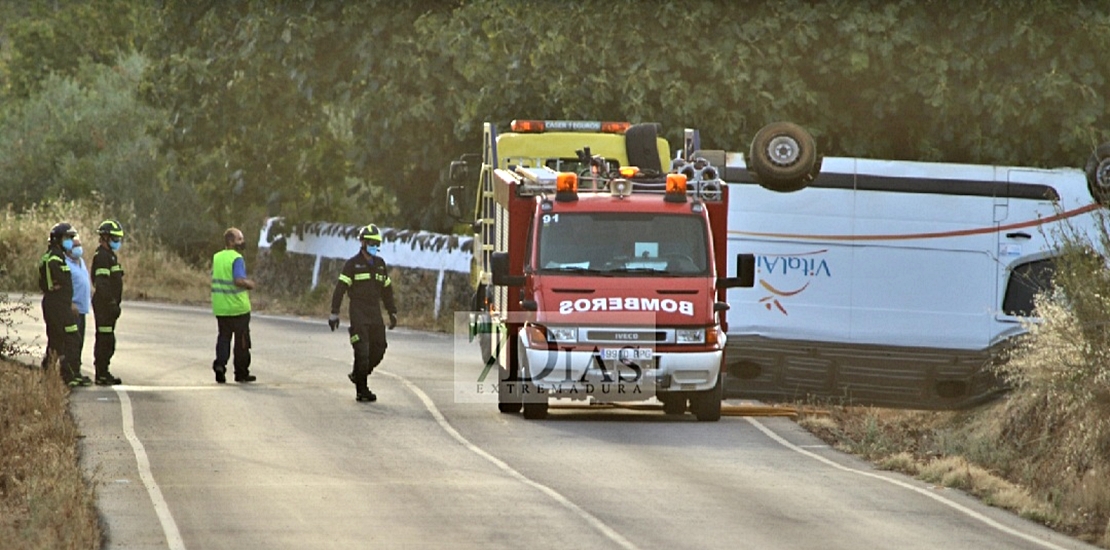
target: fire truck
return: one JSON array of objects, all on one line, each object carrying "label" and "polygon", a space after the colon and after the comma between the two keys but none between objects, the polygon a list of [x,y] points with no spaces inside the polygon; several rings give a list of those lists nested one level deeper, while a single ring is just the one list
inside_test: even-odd
[{"label": "fire truck", "polygon": [[[491,122],[484,125],[481,155],[467,155],[451,164],[447,211],[458,220],[471,222],[474,232],[472,268],[473,310],[469,319],[470,336],[479,339],[484,367],[480,379],[496,369],[498,410],[536,420],[546,417],[551,399],[587,400],[592,404],[658,400],[667,415],[693,414],[700,422],[720,419],[726,333],[726,288],[753,286],[756,258],[740,252],[732,263],[727,259],[728,189],[719,170],[731,153],[701,150],[698,131],[687,129],[674,158],[657,125],[591,121],[514,120],[510,132],[499,134]],[[818,174],[820,163],[812,137],[795,123],[777,122],[760,129],[753,140],[747,168],[769,189],[786,192],[803,188]],[[477,188],[467,184],[477,170]],[[462,214],[472,207],[473,219]]]}]

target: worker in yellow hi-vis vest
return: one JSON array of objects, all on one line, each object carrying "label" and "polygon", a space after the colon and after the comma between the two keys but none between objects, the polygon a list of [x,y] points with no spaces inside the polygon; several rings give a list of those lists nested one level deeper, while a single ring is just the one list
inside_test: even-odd
[{"label": "worker in yellow hi-vis vest", "polygon": [[251,344],[249,328],[251,306],[248,292],[255,287],[255,283],[247,277],[245,261],[241,253],[245,248],[245,240],[241,231],[233,227],[226,230],[224,234],[225,248],[213,256],[211,292],[212,308],[218,323],[218,334],[216,346],[216,358],[213,363],[216,383],[226,383],[226,368],[229,358],[233,357],[234,380],[241,383],[255,381],[256,377],[250,374],[251,357],[250,352]]}]

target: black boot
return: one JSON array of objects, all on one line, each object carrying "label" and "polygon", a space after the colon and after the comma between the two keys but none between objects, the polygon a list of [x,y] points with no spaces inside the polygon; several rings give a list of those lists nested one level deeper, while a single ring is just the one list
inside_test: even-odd
[{"label": "black boot", "polygon": [[373,402],[377,400],[377,396],[371,391],[367,388],[364,387],[357,390],[356,395],[356,401],[361,402]]}]

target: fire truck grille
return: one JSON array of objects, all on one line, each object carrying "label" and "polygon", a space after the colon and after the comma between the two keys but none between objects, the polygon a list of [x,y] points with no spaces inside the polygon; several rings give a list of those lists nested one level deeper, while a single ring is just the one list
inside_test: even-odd
[{"label": "fire truck grille", "polygon": [[666,343],[674,340],[667,330],[641,330],[631,329],[627,330],[613,329],[586,329],[584,341],[591,343],[624,344],[649,344]]}]

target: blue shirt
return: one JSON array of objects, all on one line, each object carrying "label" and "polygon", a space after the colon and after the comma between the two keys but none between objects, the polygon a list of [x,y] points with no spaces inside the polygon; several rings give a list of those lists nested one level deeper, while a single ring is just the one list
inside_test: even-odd
[{"label": "blue shirt", "polygon": [[245,263],[244,259],[240,257],[234,260],[232,268],[233,274],[233,279],[243,279],[247,278]]},{"label": "blue shirt", "polygon": [[77,307],[79,314],[83,315],[88,314],[91,308],[91,296],[92,290],[89,272],[83,259],[77,259],[71,258],[67,253],[65,260],[70,269],[73,288],[73,296],[72,301]]}]

